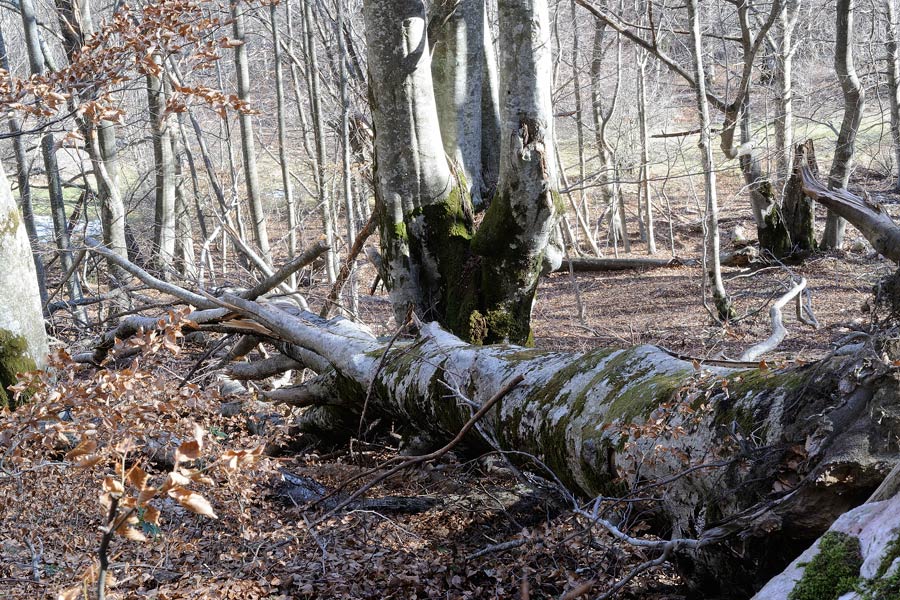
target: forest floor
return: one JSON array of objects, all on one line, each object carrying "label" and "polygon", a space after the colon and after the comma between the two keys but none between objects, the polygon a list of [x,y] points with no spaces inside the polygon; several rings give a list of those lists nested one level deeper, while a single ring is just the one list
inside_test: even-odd
[{"label": "forest floor", "polygon": [[[350,447],[313,450],[291,436],[292,411],[257,402],[249,393],[227,397],[218,392],[213,371],[199,370],[199,385],[177,387],[204,349],[186,341],[175,356],[160,343],[117,374],[62,363],[48,389],[35,394],[33,404],[0,419],[0,598],[53,598],[68,589],[68,598],[92,597],[104,510],[97,501],[116,464],[141,465],[157,488],[172,467],[172,451],[202,428],[205,444],[190,486],[208,500],[218,519],[191,513],[170,498],[153,500],[162,513],[158,526],[140,514],[134,525],[145,541],[115,537],[110,549],[111,575],[107,598],[559,598],[596,597],[653,555],[613,542],[606,533],[591,528],[538,481],[522,482],[494,456],[474,458],[453,453],[376,486],[368,496],[428,497],[435,506],[412,514],[362,507],[313,523],[321,512],[295,505],[277,492],[283,470],[313,479],[329,489],[397,454],[395,435],[355,441]],[[818,329],[803,325],[786,309],[788,337],[767,362],[811,361],[828,353],[834,343],[869,320],[863,308],[875,282],[892,269],[848,227],[847,251],[815,254],[800,264],[725,268],[726,285],[742,318],[724,328],[714,323],[701,304],[701,268],[696,266],[574,275],[585,313],[579,318],[574,283],[568,273],[554,273],[541,284],[534,317],[537,346],[571,351],[648,342],[684,355],[733,357],[770,334],[768,308],[796,276],[807,278]],[[682,587],[672,568],[664,566],[637,576],[619,596],[625,598],[699,598]],[[677,206],[678,219],[672,223],[676,257],[699,257],[700,215]],[[723,251],[731,248],[730,236],[737,226],[755,237],[745,199],[732,190],[722,212]],[[395,332],[385,296],[362,293],[359,316],[380,335]],[[89,439],[97,440],[96,464],[73,468],[72,444]],[[658,255],[672,256],[665,207],[656,207]],[[239,469],[225,469],[226,457],[261,446],[268,452]],[[873,178],[864,183],[896,214],[898,198],[886,192],[886,181]],[[633,535],[647,534],[642,514],[620,513]],[[314,277],[308,296],[311,305],[320,306],[328,287]],[[360,289],[370,286],[373,274],[368,266],[360,274]],[[644,257],[646,246],[634,238],[632,257]]]}]

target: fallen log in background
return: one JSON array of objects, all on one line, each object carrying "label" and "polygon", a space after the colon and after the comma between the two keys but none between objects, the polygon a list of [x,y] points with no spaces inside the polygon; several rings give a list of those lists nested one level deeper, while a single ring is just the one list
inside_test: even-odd
[{"label": "fallen log in background", "polygon": [[607,258],[580,257],[576,258],[564,258],[561,265],[556,271],[568,271],[570,263],[574,272],[596,272],[630,270],[641,270],[692,265],[696,265],[698,261],[691,259],[681,259],[677,258],[665,259],[639,258]]}]

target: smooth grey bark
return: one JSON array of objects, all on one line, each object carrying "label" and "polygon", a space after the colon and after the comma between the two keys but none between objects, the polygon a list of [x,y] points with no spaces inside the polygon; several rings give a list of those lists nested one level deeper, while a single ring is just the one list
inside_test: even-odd
[{"label": "smooth grey bark", "polygon": [[604,103],[603,67],[605,56],[606,22],[595,18],[593,43],[590,72],[591,76],[592,113],[598,162],[600,191],[605,210],[610,210],[614,241],[622,239],[625,251],[631,252],[630,240],[627,234],[627,216],[624,209],[624,200],[618,192],[615,182],[617,177],[615,165],[616,158],[608,141],[607,128],[616,109],[621,81],[621,42],[617,40],[616,47],[617,51],[615,67],[615,83],[608,103]]},{"label": "smooth grey bark", "polygon": [[[260,192],[252,116],[242,111],[239,118],[246,190],[252,218],[254,239],[265,261],[271,264],[272,259],[267,230],[266,215]],[[244,17],[245,5],[242,0],[230,0],[232,23],[232,33],[235,39],[241,43],[234,47],[234,56],[238,97],[244,102],[251,103],[251,87],[247,54]]]},{"label": "smooth grey bark", "polygon": [[779,110],[774,119],[775,141],[777,155],[774,185],[776,190],[783,190],[791,175],[794,150],[793,141],[793,61],[797,48],[793,35],[799,20],[801,0],[787,0],[779,16],[778,29],[780,34],[778,42],[778,50],[776,54],[777,88]]},{"label": "smooth grey bark", "polygon": [[[865,98],[865,92],[855,70],[853,55],[854,29],[854,7],[853,0],[837,0],[836,9],[835,70],[842,90],[844,102],[844,113],[828,180],[830,189],[846,189],[852,169],[856,137],[862,120]],[[846,222],[834,212],[829,210],[821,244],[823,248],[837,249],[842,247]]]},{"label": "smooth grey bark", "polygon": [[327,189],[325,173],[326,154],[325,145],[325,131],[321,103],[318,59],[316,46],[314,21],[312,14],[311,0],[301,0],[306,42],[307,60],[309,61],[308,74],[310,103],[312,111],[316,158],[315,178],[324,236],[329,248],[326,254],[326,273],[329,284],[333,284],[337,276],[337,259],[334,251],[335,231],[332,202]]},{"label": "smooth grey bark", "polygon": [[[25,228],[30,243],[40,297],[42,305],[48,301],[44,264],[39,251],[39,242],[34,217],[30,180],[30,170],[19,118],[11,112],[8,118],[9,129],[12,139],[14,154],[16,162],[16,176],[18,187],[20,204]],[[0,28],[0,67],[11,73],[5,42],[2,30]]]},{"label": "smooth grey bark", "polygon": [[646,64],[647,56],[644,52],[637,60],[638,113],[641,163],[640,168],[640,186],[639,200],[641,204],[647,242],[647,252],[652,255],[656,253],[656,248],[652,201],[650,196],[649,179],[649,138],[647,122],[646,77]]},{"label": "smooth grey bark", "polygon": [[[782,572],[770,580],[751,600],[794,600],[798,598],[811,598],[824,586],[830,586],[844,600],[889,600],[896,597],[900,589],[898,551],[900,547],[900,494],[894,493],[881,497],[876,490],[873,498],[864,504],[840,516],[818,540],[798,557]],[[896,487],[897,473],[895,469],[885,482],[892,478]]]},{"label": "smooth grey bark", "polygon": [[[164,84],[158,76],[146,75],[149,113],[154,160],[155,192],[154,227],[152,256],[155,267],[165,279],[171,275],[170,271],[174,266],[176,238],[175,199],[175,168],[172,150],[170,123],[166,113],[166,96]],[[159,65],[163,64],[157,54],[152,58]]]},{"label": "smooth grey bark", "polygon": [[[288,226],[288,255],[291,260],[297,251],[297,217],[293,189],[290,179],[287,151],[285,105],[280,33],[277,15],[277,5],[273,3],[270,7],[270,21],[272,29],[274,72],[276,91],[276,99],[278,152],[281,174],[282,186],[284,193]],[[292,276],[290,283],[292,287],[296,287],[296,277]]]},{"label": "smooth grey bark", "polygon": [[184,193],[185,181],[182,156],[177,141],[177,136],[171,134],[170,138],[174,167],[175,203],[175,265],[179,273],[188,280],[195,280],[198,273],[194,250],[193,227],[189,205]]},{"label": "smooth grey bark", "polygon": [[[582,97],[582,82],[580,61],[581,57],[580,39],[578,25],[576,3],[571,0],[570,5],[570,13],[572,17],[572,65],[573,95],[575,110],[575,122],[578,157],[579,178],[582,188],[579,192],[579,199],[578,206],[587,216],[587,220],[590,220],[591,210],[584,189],[584,183],[586,179],[586,167],[584,125],[584,115]],[[563,168],[560,163],[561,173]]]},{"label": "smooth grey bark", "polygon": [[443,145],[446,153],[464,176],[475,211],[485,208],[492,199],[488,196],[497,184],[485,180],[485,171],[492,168],[482,164],[483,149],[487,147],[496,148],[499,137],[485,139],[483,110],[489,111],[488,117],[497,112],[493,107],[496,97],[490,93],[490,84],[485,82],[490,64],[495,61],[486,14],[486,4],[480,0],[441,0],[433,5],[430,16],[429,41],[432,48],[432,77]]},{"label": "smooth grey bark", "polygon": [[0,165],[0,266],[0,358],[0,409],[13,405],[11,396],[6,387],[16,383],[16,373],[25,372],[45,366],[48,349],[42,314],[42,303],[30,243],[3,169]]},{"label": "smooth grey bark", "polygon": [[465,226],[461,207],[468,197],[460,198],[459,189],[453,180],[442,145],[432,82],[424,3],[419,0],[367,0],[364,5],[365,29],[369,56],[370,90],[375,133],[376,168],[375,173],[376,210],[380,210],[379,227],[384,268],[381,274],[388,290],[398,323],[402,322],[410,305],[422,316],[443,312],[436,308],[444,305],[439,259],[436,254],[441,233],[426,227],[424,212],[432,206],[439,208],[454,194],[461,228],[461,242],[467,246],[472,233]]},{"label": "smooth grey bark", "polygon": [[[350,134],[350,101],[348,83],[348,60],[346,42],[343,34],[346,20],[343,0],[336,0],[337,14],[335,35],[338,41],[338,71],[341,105],[340,129],[341,137],[341,147],[342,179],[347,236],[348,260],[352,252],[357,234],[357,226],[355,216],[355,198],[352,187],[353,179]],[[350,315],[358,315],[358,293],[354,261],[349,267],[350,271],[347,277],[350,284],[349,295]]]},{"label": "smooth grey bark", "polygon": [[510,451],[510,458],[556,481],[579,497],[649,496],[648,508],[665,537],[695,540],[681,546],[676,560],[687,583],[717,597],[746,598],[828,528],[835,518],[865,500],[898,462],[894,437],[900,430],[897,419],[872,417],[897,401],[900,385],[895,369],[869,352],[838,352],[819,362],[779,370],[708,364],[699,366],[653,346],[596,350],[584,354],[530,350],[511,345],[473,346],[431,324],[423,325],[414,340],[389,347],[346,320],[324,320],[227,297],[245,316],[264,326],[274,339],[312,353],[306,365],[321,375],[295,390],[309,404],[338,402],[348,422],[356,424],[367,395],[369,414],[390,417],[404,429],[440,442],[454,436],[473,411],[519,375],[526,375],[466,440],[472,448]]},{"label": "smooth grey bark", "polygon": [[525,344],[531,339],[530,322],[535,292],[542,268],[556,269],[561,262],[562,250],[551,237],[560,214],[564,212],[557,187],[552,100],[552,67],[550,19],[546,0],[500,0],[498,7],[500,54],[500,87],[502,127],[498,192],[473,240],[473,249],[480,256],[484,280],[492,283],[481,291],[484,298],[483,312],[473,318],[479,328],[492,329],[492,314],[504,315],[505,324],[482,340],[486,342],[508,340]]},{"label": "smooth grey bark", "polygon": [[[492,199],[496,192],[499,179],[500,163],[500,151],[499,142],[501,135],[499,67],[493,36],[487,16],[485,16],[484,35],[484,66],[482,72],[481,114],[482,118],[482,148],[481,159],[482,171],[483,197]],[[485,3],[486,11],[489,3]]]},{"label": "smooth grey bark", "polygon": [[704,266],[705,270],[704,277],[710,283],[717,318],[722,321],[727,321],[735,315],[724,286],[721,274],[717,192],[716,187],[716,175],[710,138],[710,118],[705,86],[706,80],[702,54],[702,42],[697,0],[688,0],[687,5],[692,36],[693,77],[697,83],[695,87],[695,97],[700,119],[700,145],[704,175],[706,208],[705,231],[706,241],[705,245]]},{"label": "smooth grey bark", "polygon": [[[70,300],[77,301],[82,298],[82,290],[78,275],[74,268],[74,259],[71,249],[65,203],[56,156],[56,145],[54,135],[46,130],[41,136],[40,145],[48,183],[48,191],[56,245],[59,252],[60,262],[64,273],[71,273],[66,282]],[[30,70],[33,75],[43,75],[45,66],[45,56],[42,49],[34,7],[31,0],[19,0],[19,8],[22,19]],[[74,308],[74,315],[77,322],[87,322],[85,310],[81,306]]]},{"label": "smooth grey bark", "polygon": [[887,67],[891,130],[896,176],[895,188],[900,190],[900,50],[898,50],[898,30],[895,0],[884,0],[885,16],[885,23],[887,31],[887,40],[885,44]]}]

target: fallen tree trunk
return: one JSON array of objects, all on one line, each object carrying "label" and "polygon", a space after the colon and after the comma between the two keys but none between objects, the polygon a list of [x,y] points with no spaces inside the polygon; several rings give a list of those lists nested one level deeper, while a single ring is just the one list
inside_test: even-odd
[{"label": "fallen tree trunk", "polygon": [[568,272],[570,264],[573,271],[578,272],[596,272],[630,270],[644,270],[660,268],[695,265],[698,261],[691,259],[681,259],[677,258],[667,259],[635,258],[602,258],[585,257],[581,258],[565,258],[557,271]]},{"label": "fallen tree trunk", "polygon": [[[83,359],[100,363],[116,339],[178,319],[184,328],[246,335],[269,342],[286,358],[234,369],[249,378],[303,366],[319,374],[307,383],[267,394],[271,399],[308,407],[302,419],[306,427],[355,435],[362,421],[391,420],[411,436],[430,438],[436,444],[454,437],[478,409],[512,381],[523,378],[463,439],[470,449],[496,449],[579,497],[643,504],[643,514],[652,516],[658,533],[673,540],[662,560],[672,551],[687,581],[709,594],[746,598],[824,532],[838,516],[863,502],[898,462],[896,441],[900,435],[900,351],[896,344],[870,342],[853,352],[844,349],[818,362],[779,370],[684,360],[654,346],[597,350],[586,353],[552,352],[507,345],[479,346],[467,344],[434,324],[421,325],[413,339],[378,340],[363,326],[340,318],[327,321],[290,303],[251,299],[249,294],[201,297],[171,285],[166,291],[187,302],[202,300],[203,310],[173,314],[161,320],[137,316],[125,320]],[[155,282],[143,271],[134,273],[150,286]]]},{"label": "fallen tree trunk", "polygon": [[894,262],[900,264],[900,229],[886,212],[880,203],[872,201],[869,197],[862,198],[842,188],[830,190],[817,179],[808,164],[804,163],[801,169],[803,191],[808,197],[821,203],[838,216],[848,221],[857,228],[879,253]]},{"label": "fallen tree trunk", "polygon": [[823,533],[838,516],[864,501],[897,462],[895,440],[900,430],[897,369],[872,354],[836,355],[816,363],[782,370],[711,368],[681,360],[652,345],[620,350],[603,349],[583,354],[543,351],[506,345],[472,346],[432,324],[422,326],[415,340],[388,345],[346,320],[325,321],[291,308],[225,296],[223,304],[243,319],[269,330],[267,337],[305,349],[313,356],[322,375],[299,388],[278,390],[281,401],[296,393],[302,404],[339,404],[346,427],[354,430],[365,403],[369,414],[390,417],[407,430],[439,441],[451,438],[477,408],[513,378],[523,374],[525,380],[501,400],[499,410],[489,412],[466,442],[473,448],[499,447],[517,457],[532,456],[530,466],[582,497],[640,496],[646,499],[664,534],[697,540],[697,544],[682,550],[679,560],[689,583],[733,597],[746,597]]}]

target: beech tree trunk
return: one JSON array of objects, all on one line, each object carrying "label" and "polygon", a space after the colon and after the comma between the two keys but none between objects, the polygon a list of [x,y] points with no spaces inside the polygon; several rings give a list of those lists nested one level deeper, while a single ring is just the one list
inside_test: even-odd
[{"label": "beech tree trunk", "polygon": [[0,272],[0,409],[12,406],[12,394],[6,389],[17,381],[16,374],[44,366],[48,349],[42,314],[42,304],[30,244],[19,212],[12,196],[9,183],[0,165],[0,265],[4,265]]},{"label": "beech tree trunk", "polygon": [[656,248],[652,202],[650,197],[649,178],[649,137],[647,128],[646,73],[646,62],[648,57],[644,52],[637,58],[638,116],[638,123],[641,148],[640,152],[641,160],[640,170],[639,199],[641,206],[647,242],[647,252],[652,255],[656,253]]},{"label": "beech tree trunk", "polygon": [[622,239],[625,252],[631,252],[630,238],[627,233],[627,218],[624,208],[624,199],[617,193],[616,178],[616,158],[607,138],[607,127],[616,109],[621,78],[621,40],[616,43],[615,84],[608,103],[604,102],[603,66],[605,55],[606,22],[596,18],[594,25],[594,32],[591,65],[591,88],[592,112],[597,152],[599,185],[603,206],[610,211],[610,228],[613,233],[614,242]]},{"label": "beech tree trunk", "polygon": [[[175,199],[175,170],[171,139],[171,129],[165,109],[166,103],[165,86],[158,76],[146,75],[155,175],[155,198],[153,250],[153,262],[164,278],[172,276],[168,271],[174,268],[176,238]],[[153,60],[161,65],[161,59],[154,54]]]},{"label": "beech tree trunk", "polygon": [[[852,163],[856,138],[863,115],[865,92],[856,73],[853,58],[854,23],[853,0],[837,0],[836,16],[835,68],[844,97],[844,114],[835,150],[828,182],[830,189],[846,189],[852,169]],[[841,248],[846,222],[834,212],[829,210],[821,244],[823,248]]]},{"label": "beech tree trunk", "polygon": [[330,285],[336,280],[338,270],[336,255],[334,250],[335,228],[334,210],[327,189],[325,173],[326,166],[325,135],[324,121],[321,107],[320,98],[318,55],[316,47],[314,24],[312,13],[311,0],[301,0],[307,51],[309,91],[310,104],[312,111],[316,158],[315,165],[315,175],[319,206],[322,217],[323,234],[329,247],[326,256],[326,274]]},{"label": "beech tree trunk", "polygon": [[[73,271],[66,282],[70,300],[76,301],[82,298],[82,291],[78,273],[73,270],[74,259],[71,249],[65,203],[56,155],[56,143],[53,133],[45,131],[41,136],[40,145],[47,178],[49,199],[56,243],[60,258],[60,263],[64,272]],[[45,58],[41,45],[37,20],[32,0],[20,0],[19,7],[23,25],[30,69],[33,75],[44,74]],[[75,307],[74,312],[76,321],[86,323],[86,313],[82,307]]]},{"label": "beech tree trunk", "polygon": [[[252,218],[254,239],[265,261],[271,264],[271,252],[269,244],[265,211],[260,192],[252,116],[242,112],[239,117],[246,189]],[[244,17],[245,6],[242,0],[230,0],[233,35],[240,44],[234,47],[234,55],[238,97],[245,102],[250,102],[251,87],[246,45]]]},{"label": "beech tree trunk", "polygon": [[900,521],[900,496],[896,489],[897,471],[895,470],[884,483],[894,482],[887,494],[876,493],[867,503],[842,515],[823,536],[799,556],[780,574],[768,582],[752,600],[818,600],[829,597],[839,597],[843,600],[894,600],[900,595],[900,530],[897,526]]},{"label": "beech tree trunk", "polygon": [[[39,251],[39,244],[33,210],[30,180],[30,171],[25,144],[21,130],[20,120],[12,114],[8,118],[9,129],[12,136],[13,147],[16,164],[16,172],[21,210],[32,253],[42,305],[47,303],[48,297],[44,265]],[[11,73],[5,41],[2,30],[0,30],[0,67]]]},{"label": "beech tree trunk", "polygon": [[708,283],[711,289],[717,318],[722,321],[727,321],[734,317],[734,311],[724,286],[721,273],[719,228],[718,223],[718,202],[716,184],[716,173],[713,159],[710,135],[710,118],[705,86],[706,80],[702,54],[701,31],[697,0],[688,0],[688,8],[692,37],[692,51],[695,86],[695,96],[700,119],[700,149],[702,157],[706,205],[704,266]]},{"label": "beech tree trunk", "polygon": [[884,0],[887,35],[886,52],[891,130],[896,177],[895,189],[900,189],[900,51],[898,51],[898,32],[895,0]]},{"label": "beech tree trunk", "polygon": [[[288,228],[288,255],[290,259],[294,258],[297,248],[297,215],[292,184],[290,180],[289,167],[287,154],[285,105],[280,33],[277,15],[277,5],[273,3],[270,7],[270,21],[272,29],[272,37],[274,53],[274,74],[276,89],[277,130],[278,152]],[[297,284],[293,276],[290,283],[293,288]]]},{"label": "beech tree trunk", "polygon": [[364,7],[371,79],[381,83],[371,88],[376,154],[375,182],[384,278],[398,322],[403,322],[410,306],[422,320],[437,320],[463,337],[481,343],[508,339],[524,343],[530,341],[530,316],[536,285],[545,260],[558,267],[562,252],[550,245],[550,235],[560,210],[553,147],[550,81],[549,19],[545,0],[500,2],[501,96],[504,100],[498,191],[476,233],[467,185],[450,169],[439,135],[438,116],[432,79],[424,3],[419,0],[368,0]]},{"label": "beech tree trunk", "polygon": [[[464,175],[473,206],[477,212],[490,204],[491,195],[496,188],[499,154],[496,149],[497,137],[483,141],[484,134],[496,136],[499,130],[499,123],[485,131],[484,123],[491,120],[499,121],[496,75],[497,67],[484,2],[477,0],[465,0],[458,2],[448,0],[434,3],[430,16],[429,41],[433,48],[431,68],[442,141],[447,154]],[[483,156],[484,149],[491,149],[487,156]]]}]

